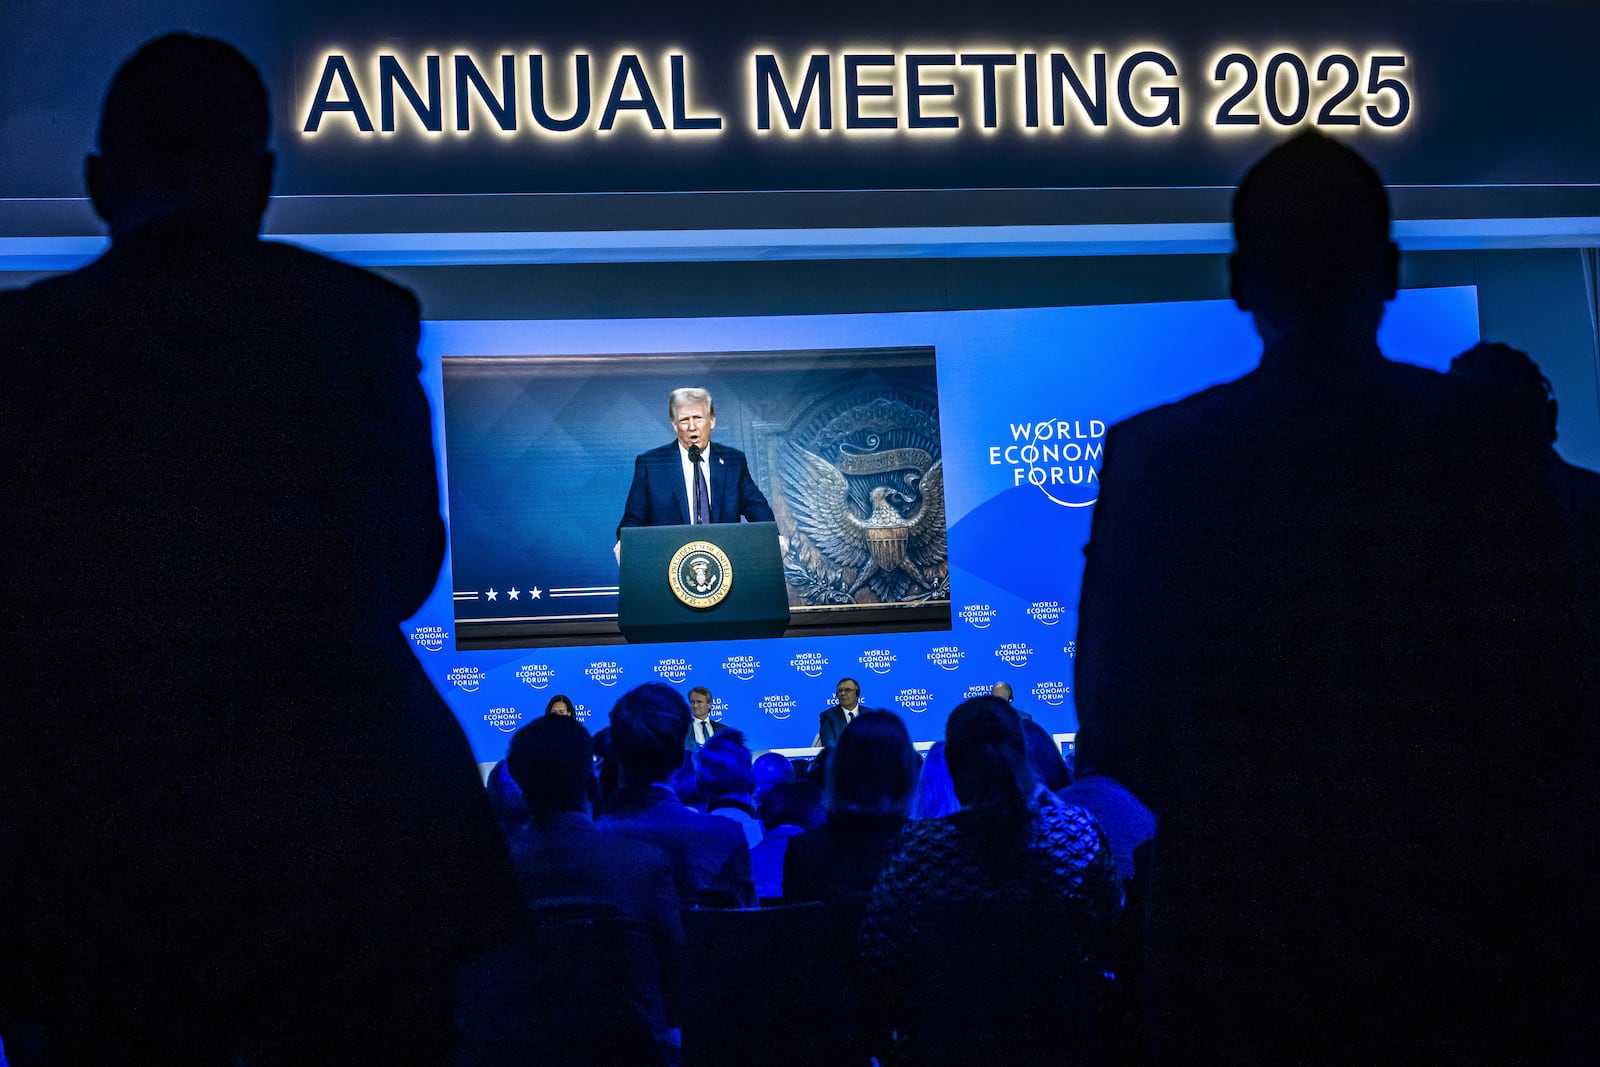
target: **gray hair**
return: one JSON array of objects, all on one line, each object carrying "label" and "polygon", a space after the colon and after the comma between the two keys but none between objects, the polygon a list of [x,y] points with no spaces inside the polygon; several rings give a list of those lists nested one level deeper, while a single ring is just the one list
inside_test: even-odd
[{"label": "gray hair", "polygon": [[706,406],[708,416],[714,416],[715,412],[712,397],[708,390],[701,388],[685,387],[673,390],[669,395],[669,422],[676,422],[676,412],[679,407],[688,403],[703,402]]}]

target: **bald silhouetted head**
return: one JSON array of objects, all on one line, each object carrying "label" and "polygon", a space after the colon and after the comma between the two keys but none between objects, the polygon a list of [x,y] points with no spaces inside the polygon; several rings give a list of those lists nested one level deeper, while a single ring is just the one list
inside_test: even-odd
[{"label": "bald silhouetted head", "polygon": [[103,105],[96,152],[86,159],[86,178],[91,199],[115,239],[146,223],[180,214],[219,229],[256,231],[270,191],[273,158],[267,147],[270,125],[267,91],[255,67],[232,46],[219,40],[172,33],[146,43],[114,74]]},{"label": "bald silhouetted head", "polygon": [[1233,297],[1241,309],[1251,312],[1266,342],[1295,337],[1374,339],[1386,304],[1398,288],[1398,250],[1391,240],[1389,203],[1382,181],[1372,167],[1355,151],[1320,134],[1309,132],[1297,135],[1268,153],[1246,174],[1233,199],[1234,254],[1230,262]]}]

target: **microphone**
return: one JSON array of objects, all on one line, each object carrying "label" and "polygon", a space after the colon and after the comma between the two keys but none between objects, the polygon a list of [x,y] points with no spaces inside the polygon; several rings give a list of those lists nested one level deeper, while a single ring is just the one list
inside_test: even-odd
[{"label": "microphone", "polygon": [[687,450],[688,455],[692,463],[699,463],[702,458],[702,450],[698,444],[691,444]]}]

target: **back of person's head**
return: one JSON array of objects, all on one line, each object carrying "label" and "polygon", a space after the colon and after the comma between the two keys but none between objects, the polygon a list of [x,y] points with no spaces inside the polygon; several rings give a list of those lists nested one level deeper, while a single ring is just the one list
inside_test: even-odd
[{"label": "back of person's head", "polygon": [[793,781],[797,778],[793,765],[789,758],[778,752],[768,751],[756,757],[752,765],[752,772],[754,780],[754,794],[758,804],[770,789],[779,783]]},{"label": "back of person's head", "polygon": [[1043,726],[1031,720],[1024,720],[1021,724],[1023,732],[1027,762],[1035,778],[1049,790],[1055,792],[1070,786],[1073,781],[1073,776],[1062,753],[1060,745]]},{"label": "back of person's head", "polygon": [[495,765],[486,779],[486,790],[491,810],[503,835],[509,835],[529,820],[530,813],[520,788],[510,774],[507,761],[503,760]]},{"label": "back of person's head", "polygon": [[1245,176],[1233,197],[1233,228],[1236,248],[1231,261],[1233,294],[1241,309],[1251,312],[1266,339],[1290,333],[1375,334],[1385,305],[1398,287],[1398,251],[1390,238],[1390,208],[1382,180],[1368,162],[1349,147],[1311,130],[1297,135],[1267,153]]},{"label": "back of person's head", "polygon": [[774,784],[758,806],[758,813],[764,828],[768,830],[785,825],[793,825],[809,831],[821,823],[822,797],[816,786],[808,782],[791,781]]},{"label": "back of person's head", "polygon": [[1557,439],[1558,404],[1554,398],[1552,386],[1528,353],[1500,342],[1480,342],[1453,359],[1448,370],[1451,376],[1481,383],[1497,390],[1510,400],[1529,425],[1537,425],[1544,441],[1552,443]]},{"label": "back of person's head", "polygon": [[831,815],[890,816],[908,814],[917,785],[919,761],[904,722],[892,712],[872,710],[862,712],[842,731],[829,764],[824,791],[825,806]]},{"label": "back of person's head", "polygon": [[691,713],[685,698],[674,689],[662,683],[646,683],[623,694],[615,703],[610,713],[611,747],[619,768],[622,785],[633,786],[663,782],[682,764],[685,738],[688,732]]},{"label": "back of person's head", "polygon": [[717,732],[693,757],[700,791],[708,801],[723,798],[749,799],[753,796],[754,784],[751,753],[744,743],[742,734],[732,728]]},{"label": "back of person's head", "polygon": [[680,766],[666,779],[666,784],[686,807],[704,812],[707,804],[707,798],[702,790],[693,756],[687,750],[683,756]]},{"label": "back of person's head", "polygon": [[97,153],[88,157],[86,169],[91,199],[116,236],[149,221],[180,213],[203,217],[215,223],[256,231],[270,191],[273,159],[268,149],[270,111],[266,89],[256,68],[238,50],[223,41],[179,33],[159,37],[145,44],[119,68],[107,89],[97,139]]},{"label": "back of person's head", "polygon": [[593,771],[593,742],[587,730],[572,717],[546,715],[532,720],[514,735],[506,761],[511,776],[520,788],[529,811],[535,821],[545,821],[562,812],[585,811],[592,805],[596,789]]},{"label": "back of person's head", "polygon": [[938,741],[931,746],[922,760],[911,810],[911,817],[915,819],[936,818],[951,814],[959,809],[960,803],[956,796],[945,756],[945,741]]},{"label": "back of person's head", "polygon": [[820,791],[825,789],[828,768],[834,750],[830,747],[819,749],[807,764],[803,776],[803,780],[816,784]]},{"label": "back of person's head", "polygon": [[953,785],[963,810],[979,811],[985,819],[999,824],[1020,826],[1025,822],[1034,779],[1027,763],[1020,717],[1007,702],[991,695],[963,701],[951,714],[947,722],[945,756]]}]

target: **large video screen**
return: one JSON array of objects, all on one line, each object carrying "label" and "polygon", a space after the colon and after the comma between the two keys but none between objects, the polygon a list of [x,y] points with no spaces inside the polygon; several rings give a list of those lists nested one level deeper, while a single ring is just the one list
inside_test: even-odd
[{"label": "large video screen", "polygon": [[[864,704],[898,712],[918,740],[937,739],[952,706],[1005,680],[1018,705],[1055,734],[1076,732],[1072,693],[1077,603],[1106,430],[1119,420],[1253,370],[1261,349],[1249,319],[1225,300],[1176,303],[872,314],[610,320],[432,321],[423,328],[423,379],[430,396],[452,547],[437,589],[406,628],[416,652],[485,761],[503,757],[509,735],[562,692],[596,731],[619,693],[646,680],[711,690],[714,715],[744,730],[754,749],[809,747],[841,676],[859,680]],[[786,541],[782,565],[794,624],[784,638],[626,643],[617,632],[617,534],[638,456],[674,441],[667,394],[679,386],[708,389],[716,407],[711,454],[741,452]],[[1390,306],[1380,340],[1390,357],[1439,369],[1478,338],[1475,289],[1404,290]],[[893,550],[870,558],[841,524],[868,524],[895,529]]]}]

